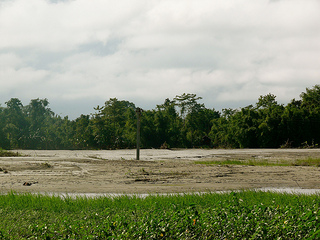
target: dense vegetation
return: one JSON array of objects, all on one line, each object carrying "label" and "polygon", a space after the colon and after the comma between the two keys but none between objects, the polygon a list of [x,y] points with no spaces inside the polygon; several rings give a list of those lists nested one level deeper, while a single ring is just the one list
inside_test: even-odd
[{"label": "dense vegetation", "polygon": [[149,196],[144,198],[125,196],[113,198],[104,197],[92,198],[78,197],[77,199],[27,194],[18,194],[10,193],[6,195],[0,195],[0,239],[7,239],[319,239],[320,235],[319,213],[320,201],[319,195],[296,195],[267,192],[243,191],[245,192],[217,193],[211,193],[199,195],[193,194],[166,196]]},{"label": "dense vegetation", "polygon": [[[155,109],[142,111],[141,120],[141,143],[143,148],[178,147],[203,147],[256,148],[260,147],[267,148],[290,147],[317,147],[320,140],[320,84],[308,89],[300,95],[300,100],[293,99],[288,105],[278,104],[275,95],[271,94],[260,96],[256,104],[237,109],[223,109],[222,112],[206,108],[204,104],[198,103],[201,98],[193,94],[184,94],[176,97],[172,100],[166,99],[163,104],[157,105]],[[136,107],[134,103],[114,98],[107,100],[104,106],[94,108],[96,112],[91,115],[82,115],[73,121],[66,117],[62,118],[50,110],[48,99],[33,99],[27,106],[23,106],[20,100],[15,97],[5,103],[5,107],[0,107],[0,147],[4,149],[101,149],[134,148],[136,139]]]}]

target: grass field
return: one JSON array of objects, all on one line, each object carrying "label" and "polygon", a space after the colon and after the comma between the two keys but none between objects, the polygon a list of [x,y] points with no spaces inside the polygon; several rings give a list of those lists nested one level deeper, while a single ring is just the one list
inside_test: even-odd
[{"label": "grass field", "polygon": [[301,195],[254,191],[239,191],[241,192],[194,194],[159,196],[149,196],[143,199],[137,196],[107,197],[88,198],[84,197],[79,198],[12,193],[0,195],[0,239],[320,239],[320,224],[319,217],[320,195]]}]

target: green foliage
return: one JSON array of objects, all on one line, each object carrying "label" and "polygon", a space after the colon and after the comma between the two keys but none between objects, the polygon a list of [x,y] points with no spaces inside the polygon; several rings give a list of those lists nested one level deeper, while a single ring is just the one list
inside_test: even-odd
[{"label": "green foliage", "polygon": [[25,142],[26,137],[28,132],[28,123],[25,115],[23,111],[23,105],[20,100],[16,98],[13,98],[6,102],[7,107],[2,111],[3,127],[2,131],[4,140],[4,146],[0,146],[1,147],[6,148],[9,146],[15,148],[23,147]]},{"label": "green foliage", "polygon": [[98,143],[99,148],[112,149],[132,147],[133,143],[124,138],[126,134],[130,136],[131,135],[124,131],[126,126],[132,128],[132,124],[135,117],[133,113],[135,109],[135,105],[133,103],[126,101],[120,101],[116,98],[112,98],[105,102],[105,106],[95,108],[99,113],[94,114],[92,127],[93,129],[94,140]]},{"label": "green foliage", "polygon": [[316,85],[312,88],[306,88],[306,92],[301,93],[300,98],[301,96],[302,102],[302,106],[304,106],[309,110],[316,110],[318,111],[320,107],[320,85]]},{"label": "green foliage", "polygon": [[104,197],[93,198],[79,197],[75,198],[65,197],[10,193],[6,195],[0,195],[0,233],[1,239],[152,239],[303,239],[319,239],[319,195],[305,195],[279,194],[270,192],[248,191],[240,192],[174,195],[168,196],[149,196],[142,198],[135,196],[125,196],[112,198]]},{"label": "green foliage", "polygon": [[209,135],[213,141],[214,146],[218,147],[241,148],[254,148],[258,147],[267,148],[290,147],[318,146],[320,139],[320,110],[317,104],[318,99],[320,95],[318,85],[311,89],[307,89],[307,93],[301,93],[302,100],[292,100],[286,107],[277,103],[276,98],[272,93],[265,96],[260,96],[255,108],[251,105],[238,110],[224,109],[220,118],[213,121],[213,125]]},{"label": "green foliage", "polygon": [[[256,104],[237,109],[223,109],[221,113],[213,109],[206,108],[204,104],[197,102],[203,98],[189,93],[176,96],[173,100],[165,99],[164,103],[156,106],[154,110],[146,110],[141,113],[141,144],[143,148],[159,148],[163,146],[170,146],[170,148],[214,147],[225,148],[284,148],[295,147],[312,148],[319,147],[320,139],[320,84],[311,88],[307,88],[305,93],[300,94],[301,100],[293,100],[285,106],[276,102],[276,96],[272,94],[260,96]],[[19,99],[13,98],[5,103],[6,107],[0,107],[0,147],[7,149],[107,149],[134,148],[136,145],[136,133],[137,121],[134,103],[114,98],[107,100],[104,106],[93,108],[97,111],[91,115],[82,115],[74,120],[69,120],[68,117],[62,118],[54,114],[49,107],[48,99],[32,99],[28,105],[24,107]]]},{"label": "green foliage", "polygon": [[0,149],[0,157],[12,157],[19,156],[19,153],[10,151],[7,151],[1,148]]},{"label": "green foliage", "polygon": [[196,94],[189,94],[183,93],[181,96],[177,95],[174,99],[175,103],[176,102],[178,103],[176,104],[180,109],[180,113],[182,118],[185,118],[187,114],[194,110],[196,108],[204,107],[203,106],[203,104],[199,104],[197,101],[203,98],[199,97],[196,97]]},{"label": "green foliage", "polygon": [[256,105],[258,109],[259,108],[265,108],[263,109],[269,108],[273,106],[278,105],[276,99],[275,101],[276,97],[276,96],[272,94],[268,94],[264,96],[260,96]]},{"label": "green foliage", "polygon": [[25,107],[26,118],[28,122],[29,127],[28,132],[30,133],[26,137],[28,144],[28,148],[37,149],[47,149],[51,141],[50,137],[50,133],[49,129],[50,121],[54,115],[50,108],[48,107],[49,103],[47,99],[41,99],[33,99],[28,106]]}]

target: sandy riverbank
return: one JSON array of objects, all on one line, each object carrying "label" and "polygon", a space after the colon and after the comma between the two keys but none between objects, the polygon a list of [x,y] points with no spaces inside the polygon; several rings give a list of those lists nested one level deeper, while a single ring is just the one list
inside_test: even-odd
[{"label": "sandy riverbank", "polygon": [[[266,188],[287,188],[320,189],[320,168],[303,166],[269,166],[211,165],[195,164],[195,161],[204,160],[224,160],[231,159],[242,160],[249,159],[273,161],[284,160],[292,161],[299,159],[310,157],[320,158],[320,149],[240,149],[236,150],[212,149],[208,150],[200,149],[166,150],[146,150],[142,149],[140,154],[141,160],[135,160],[135,150],[67,151],[50,151],[18,150],[22,157],[0,157],[0,168],[4,171],[0,171],[0,189],[1,193],[10,191],[25,192],[76,193],[160,193],[183,192],[198,192],[245,189]],[[30,183],[29,187],[23,183]]]}]

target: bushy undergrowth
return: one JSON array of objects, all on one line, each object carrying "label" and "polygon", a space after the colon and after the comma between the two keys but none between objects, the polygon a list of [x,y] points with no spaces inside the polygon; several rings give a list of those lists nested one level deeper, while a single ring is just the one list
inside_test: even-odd
[{"label": "bushy undergrowth", "polygon": [[16,153],[11,151],[3,150],[5,149],[0,148],[0,157],[12,157],[19,156],[19,154],[17,151]]},{"label": "bushy undergrowth", "polygon": [[69,197],[63,198],[55,196],[49,196],[11,193],[0,196],[0,239],[320,239],[320,224],[319,217],[320,195],[303,195],[283,194],[267,192],[244,191],[219,194],[215,193],[166,196],[149,196],[145,198],[127,196],[112,198],[105,197],[93,198],[84,197],[73,199]]}]

